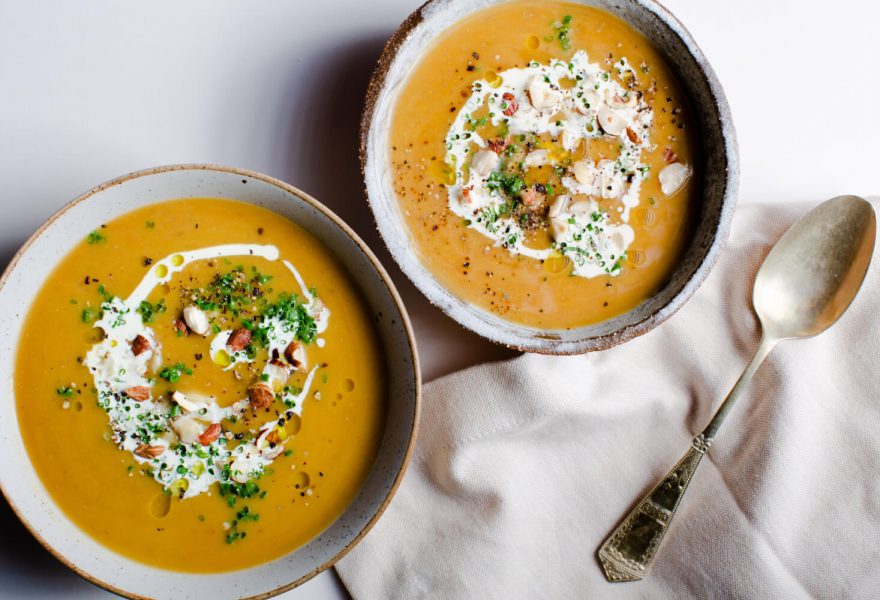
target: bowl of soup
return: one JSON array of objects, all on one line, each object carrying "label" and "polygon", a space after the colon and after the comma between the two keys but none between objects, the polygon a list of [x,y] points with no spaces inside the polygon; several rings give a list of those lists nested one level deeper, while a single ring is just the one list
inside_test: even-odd
[{"label": "bowl of soup", "polygon": [[298,585],[334,563],[362,537],[382,513],[401,479],[413,447],[419,403],[419,365],[407,314],[385,270],[356,234],[319,202],[287,184],[257,173],[207,165],[183,165],[141,171],[101,185],[68,204],[34,234],[12,261],[0,282],[0,304],[11,317],[0,321],[4,343],[0,486],[18,516],[47,549],[72,569],[103,588],[131,597],[266,597]]},{"label": "bowl of soup", "polygon": [[394,259],[428,299],[461,324],[494,341],[528,351],[563,354],[604,349],[649,331],[677,310],[707,276],[727,236],[736,198],[738,165],[735,135],[724,93],[709,64],[685,28],[669,12],[651,0],[561,2],[530,0],[431,0],[411,15],[388,42],[370,84],[361,130],[361,162],[368,196],[378,227]]}]

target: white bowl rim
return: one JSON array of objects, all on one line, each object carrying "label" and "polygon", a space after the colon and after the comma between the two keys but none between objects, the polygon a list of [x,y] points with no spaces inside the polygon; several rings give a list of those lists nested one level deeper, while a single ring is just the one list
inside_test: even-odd
[{"label": "white bowl rim", "polygon": [[[9,262],[0,277],[1,291],[21,258],[32,244],[62,215],[73,207],[106,189],[142,177],[176,171],[211,171],[232,174],[261,181],[298,197],[329,219],[353,241],[373,266],[386,288],[401,317],[413,366],[413,376],[412,383],[415,394],[413,400],[412,428],[399,470],[375,513],[349,543],[328,560],[296,580],[266,592],[245,597],[241,600],[260,600],[273,597],[299,586],[332,566],[352,550],[374,526],[385,510],[398,489],[411,461],[415,449],[421,406],[421,369],[411,321],[400,296],[389,275],[379,260],[358,234],[330,209],[302,190],[279,179],[251,170],[208,163],[180,163],[148,168],[128,173],[94,187],[70,201],[50,216],[22,245]],[[87,581],[117,595],[138,600],[149,600],[149,596],[143,596],[110,584],[83,570],[71,559],[60,552],[38,533],[7,492],[0,478],[0,490],[15,515],[33,537],[61,563]]]}]

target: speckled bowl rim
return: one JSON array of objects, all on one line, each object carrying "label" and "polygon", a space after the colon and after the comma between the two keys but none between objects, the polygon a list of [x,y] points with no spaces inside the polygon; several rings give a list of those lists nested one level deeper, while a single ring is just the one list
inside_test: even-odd
[{"label": "speckled bowl rim", "polygon": [[[740,172],[738,147],[731,112],[722,87],[711,65],[684,25],[666,8],[655,0],[631,0],[668,27],[695,61],[714,102],[718,117],[716,124],[723,140],[726,166],[725,186],[718,218],[711,244],[697,267],[667,303],[638,321],[606,334],[587,337],[572,341],[562,341],[541,334],[553,334],[556,330],[541,330],[506,321],[524,331],[531,331],[532,335],[505,335],[476,315],[488,313],[470,304],[455,305],[456,296],[438,281],[417,257],[414,261],[398,252],[391,227],[380,216],[379,204],[369,192],[367,169],[369,158],[368,145],[378,100],[386,84],[386,78],[401,48],[415,28],[424,21],[426,11],[443,0],[429,0],[409,15],[386,43],[370,80],[361,117],[359,152],[361,173],[365,183],[365,192],[373,214],[375,224],[389,251],[403,272],[430,302],[464,327],[492,341],[523,352],[557,355],[572,355],[608,349],[647,333],[667,320],[685,304],[711,272],[729,236],[737,198]],[[585,3],[578,0],[565,0],[576,3]],[[378,126],[388,127],[385,122]]]},{"label": "speckled bowl rim", "polygon": [[[287,584],[267,592],[242,598],[245,600],[263,600],[296,588],[332,566],[352,550],[372,528],[385,511],[398,488],[410,463],[415,448],[421,405],[421,371],[412,325],[402,300],[386,270],[362,239],[336,214],[310,195],[283,181],[255,171],[212,164],[175,164],[135,171],[98,185],[69,202],[51,216],[30,236],[12,258],[0,278],[0,291],[21,258],[28,249],[59,217],[78,204],[107,189],[137,178],[168,172],[188,170],[225,172],[261,181],[298,197],[328,218],[353,241],[373,266],[386,288],[401,316],[413,365],[413,377],[412,382],[415,395],[413,403],[412,426],[403,459],[393,482],[375,513],[353,539],[334,556],[309,573]],[[58,551],[33,528],[7,493],[0,479],[0,491],[19,520],[40,544],[69,569],[87,581],[117,595],[137,600],[149,600],[149,597],[116,587],[79,568],[74,561]],[[336,250],[330,248],[331,254]]]}]

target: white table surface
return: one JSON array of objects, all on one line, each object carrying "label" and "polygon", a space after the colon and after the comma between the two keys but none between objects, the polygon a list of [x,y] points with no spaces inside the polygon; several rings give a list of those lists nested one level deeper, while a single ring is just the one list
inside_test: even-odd
[{"label": "white table surface", "polygon": [[[43,220],[76,195],[110,178],[145,167],[182,162],[207,162],[249,168],[281,178],[316,196],[355,228],[389,268],[412,315],[426,380],[478,362],[508,357],[512,353],[475,337],[431,307],[394,266],[377,236],[362,193],[356,154],[357,125],[366,83],[385,39],[422,0],[183,0],[57,2],[0,0],[0,265],[5,265],[18,247]],[[814,0],[666,0],[666,5],[681,19],[704,49],[727,91],[738,132],[742,160],[741,203],[817,200],[843,193],[870,194],[880,190],[880,118],[876,117],[880,86],[876,43],[880,4],[866,0],[838,0],[831,4]],[[33,540],[0,498],[0,597],[109,597],[64,568]],[[282,596],[286,598],[343,598],[347,595],[332,570]]]}]

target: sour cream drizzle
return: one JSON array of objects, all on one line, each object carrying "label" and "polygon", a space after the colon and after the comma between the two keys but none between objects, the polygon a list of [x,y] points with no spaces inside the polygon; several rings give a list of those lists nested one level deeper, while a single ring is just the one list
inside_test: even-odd
[{"label": "sour cream drizzle", "polygon": [[[546,65],[533,62],[524,68],[513,68],[498,73],[496,78],[479,80],[473,84],[472,93],[458,113],[446,136],[446,163],[454,169],[455,182],[447,186],[450,210],[464,219],[466,224],[513,253],[544,260],[558,251],[573,259],[573,274],[585,277],[619,273],[619,265],[634,237],[632,228],[628,224],[630,210],[639,204],[639,190],[648,168],[641,161],[641,151],[651,148],[649,133],[654,113],[639,94],[625,89],[598,64],[589,62],[586,53],[580,50],[568,61],[553,59]],[[562,181],[569,194],[560,194],[551,209],[550,221],[556,248],[540,249],[526,246],[524,229],[504,210],[506,199],[500,194],[497,179],[502,159],[476,131],[474,113],[488,104],[488,120],[495,126],[506,125],[511,139],[523,135],[548,135],[558,142],[527,154],[522,168],[550,165],[561,168],[561,155],[575,151],[582,142],[603,136],[616,138],[621,150],[617,160],[582,160],[566,166]],[[594,197],[620,199],[617,218],[613,222],[608,213],[599,209]],[[634,71],[624,57],[613,65],[619,76],[634,76]],[[583,195],[588,199],[573,198],[568,195]]]},{"label": "sour cream drizzle", "polygon": [[[234,480],[242,484],[259,475],[284,450],[283,443],[269,443],[267,437],[277,427],[277,417],[263,422],[255,440],[240,443],[234,448],[227,448],[227,440],[223,435],[207,445],[181,439],[187,431],[203,432],[208,426],[241,414],[249,405],[245,398],[227,407],[220,407],[214,398],[192,394],[176,403],[182,408],[174,415],[173,402],[152,398],[152,381],[147,375],[148,370],[156,371],[162,365],[160,345],[152,329],[145,324],[137,309],[156,286],[164,284],[193,261],[234,256],[258,256],[275,262],[281,254],[274,245],[230,244],[177,253],[158,260],[125,301],[115,297],[102,305],[103,315],[94,325],[104,331],[104,339],[92,346],[84,362],[93,375],[99,403],[108,414],[114,441],[120,449],[131,452],[137,462],[150,465],[154,479],[184,499],[206,492],[214,482],[222,481],[221,474],[226,467]],[[326,331],[331,313],[309,289],[295,267],[284,259],[283,264],[290,270],[302,291],[307,312],[314,318],[318,332]],[[297,392],[285,389],[282,398],[290,412],[300,415],[318,367],[314,366],[309,372],[302,389]],[[270,341],[272,347],[285,348],[293,335],[274,317]],[[134,453],[145,437],[162,452],[155,459],[145,458]],[[150,398],[139,402],[127,396],[126,391],[142,386],[150,389]],[[149,340],[150,348],[136,357],[132,350],[132,341],[139,335]],[[268,363],[263,373],[278,379],[279,374]],[[229,332],[214,339],[212,349],[218,339],[227,340]]]},{"label": "sour cream drizzle", "polygon": [[[124,303],[136,309],[141,301],[145,300],[156,286],[167,283],[175,273],[182,271],[185,267],[194,261],[235,256],[257,256],[272,261],[278,260],[280,254],[277,247],[273,245],[230,244],[204,248],[170,255],[156,262]],[[302,286],[301,279],[297,278],[298,283]]]}]

